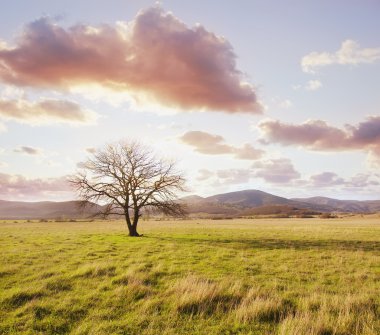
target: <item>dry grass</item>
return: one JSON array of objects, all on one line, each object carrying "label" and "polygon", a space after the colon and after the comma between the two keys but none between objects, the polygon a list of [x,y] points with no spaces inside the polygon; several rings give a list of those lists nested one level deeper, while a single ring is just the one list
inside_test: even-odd
[{"label": "dry grass", "polygon": [[294,307],[291,301],[278,297],[277,292],[265,293],[261,292],[257,289],[250,289],[242,301],[235,311],[237,319],[241,322],[247,323],[254,322],[270,322],[277,323],[294,312]]},{"label": "dry grass", "polygon": [[190,275],[178,281],[170,292],[170,294],[178,297],[175,303],[175,309],[180,313],[190,314],[209,315],[221,312],[230,312],[239,302],[241,298],[239,290],[236,285],[232,286],[223,284],[218,284],[207,279],[198,278],[194,276]]},{"label": "dry grass", "polygon": [[142,334],[146,335],[203,334],[251,334],[372,335],[380,333],[380,219],[376,216],[371,217],[332,219],[231,220],[142,222],[143,238],[129,238],[122,222],[64,223],[46,223],[6,222],[0,223],[0,244],[2,259],[0,266],[0,334]]}]

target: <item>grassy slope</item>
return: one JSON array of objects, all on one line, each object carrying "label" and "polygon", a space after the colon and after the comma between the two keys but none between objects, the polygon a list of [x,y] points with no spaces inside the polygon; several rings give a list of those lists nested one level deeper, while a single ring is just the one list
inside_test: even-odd
[{"label": "grassy slope", "polygon": [[122,222],[68,223],[0,223],[0,334],[287,334],[291,335],[304,334],[380,334],[380,219],[364,219],[329,220],[307,219],[158,222],[141,222],[140,232],[146,235],[141,238],[128,238]]}]

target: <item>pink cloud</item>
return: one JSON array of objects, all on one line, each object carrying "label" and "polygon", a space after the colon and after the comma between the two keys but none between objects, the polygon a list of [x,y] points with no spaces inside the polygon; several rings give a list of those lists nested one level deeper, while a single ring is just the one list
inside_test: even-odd
[{"label": "pink cloud", "polygon": [[261,112],[254,88],[243,80],[242,74],[236,67],[236,57],[232,47],[227,40],[208,31],[200,25],[190,28],[170,13],[165,12],[157,6],[142,11],[130,22],[120,22],[114,26],[102,25],[95,27],[83,25],[76,25],[66,29],[47,19],[43,18],[28,24],[14,46],[0,49],[0,80],[14,85],[46,88],[69,89],[79,85],[96,84],[129,94],[140,104],[147,100],[171,108],[178,108],[184,110],[209,110],[214,111],[256,113]]},{"label": "pink cloud", "polygon": [[14,150],[14,152],[21,153],[29,155],[33,155],[35,156],[43,154],[41,149],[29,146],[22,146]]},{"label": "pink cloud", "polygon": [[378,187],[380,184],[380,175],[376,173],[360,173],[352,176],[348,178],[344,178],[333,172],[323,172],[318,174],[312,175],[308,180],[304,180],[304,186],[314,189],[322,188],[323,189],[344,190],[348,190],[356,192],[363,192],[371,190],[371,191],[376,192]]},{"label": "pink cloud", "polygon": [[225,143],[225,139],[221,135],[216,135],[201,131],[189,131],[180,137],[180,140],[184,143],[194,147],[197,152],[204,154],[214,155],[229,154],[233,155],[237,159],[251,160],[255,160],[261,157],[264,153],[264,151],[259,149],[254,148],[252,145],[248,144],[243,145],[243,147],[237,147],[229,145]]},{"label": "pink cloud", "polygon": [[337,175],[336,173],[330,172],[324,172],[319,174],[313,175],[310,177],[310,181],[313,187],[328,187],[338,185],[343,185],[345,182],[345,180]]},{"label": "pink cloud", "polygon": [[261,178],[267,182],[275,184],[279,184],[288,183],[296,179],[300,178],[300,172],[296,171],[292,163],[289,159],[282,158],[278,159],[273,159],[265,161],[261,161],[254,163],[252,172],[255,177]]},{"label": "pink cloud", "polygon": [[0,197],[4,200],[27,199],[25,200],[48,199],[60,198],[67,196],[73,197],[72,189],[68,183],[66,177],[51,178],[41,179],[42,178],[29,179],[21,175],[13,175],[4,173],[0,173]]},{"label": "pink cloud", "polygon": [[7,120],[11,120],[23,123],[36,124],[64,123],[77,124],[93,123],[97,116],[96,113],[82,108],[79,104],[65,100],[59,100],[47,99],[36,102],[31,102],[24,99],[14,100],[0,99],[0,118]]},{"label": "pink cloud", "polygon": [[264,155],[264,151],[263,150],[254,148],[251,144],[246,143],[240,148],[236,148],[235,146],[234,150],[235,158],[239,159],[250,160],[255,160],[260,158]]},{"label": "pink cloud", "polygon": [[179,138],[180,140],[186,144],[195,147],[195,151],[200,153],[213,155],[226,154],[230,154],[234,151],[232,147],[224,143],[224,139],[221,135],[216,135],[201,131],[189,131]]},{"label": "pink cloud", "polygon": [[266,120],[260,123],[259,127],[264,134],[264,138],[261,142],[268,143],[279,143],[285,145],[295,145],[307,148],[311,150],[324,151],[342,151],[363,150],[380,159],[380,116],[370,116],[364,121],[356,125],[347,125],[342,129],[328,125],[326,121],[316,120],[308,121],[299,125],[283,123],[275,120]]},{"label": "pink cloud", "polygon": [[346,182],[345,186],[352,188],[361,188],[361,189],[380,185],[380,175],[376,173],[369,174],[367,173],[361,173],[352,177],[348,180]]}]

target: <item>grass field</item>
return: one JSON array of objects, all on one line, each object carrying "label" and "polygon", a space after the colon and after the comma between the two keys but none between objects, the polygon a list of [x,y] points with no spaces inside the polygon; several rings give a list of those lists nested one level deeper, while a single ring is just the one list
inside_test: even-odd
[{"label": "grass field", "polygon": [[129,238],[123,222],[23,223],[0,222],[0,334],[232,334],[256,334],[323,335],[380,334],[380,217],[323,220],[319,219],[278,219],[213,221],[199,220],[186,221],[140,222],[141,238]]}]

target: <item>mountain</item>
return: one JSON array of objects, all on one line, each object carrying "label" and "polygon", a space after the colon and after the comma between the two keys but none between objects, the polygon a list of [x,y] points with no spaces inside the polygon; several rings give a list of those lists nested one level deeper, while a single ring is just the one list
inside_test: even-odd
[{"label": "mountain", "polygon": [[40,202],[21,202],[0,200],[0,219],[63,219],[61,218],[69,219],[82,218],[87,217],[99,210],[101,206],[90,203],[83,211],[80,207],[80,201],[52,202],[48,201]]},{"label": "mountain", "polygon": [[285,215],[289,215],[316,214],[316,212],[328,212],[336,210],[324,205],[301,202],[274,195],[258,190],[245,190],[241,191],[219,194],[203,198],[198,196],[190,196],[180,199],[187,205],[187,209],[190,214],[210,214],[215,216],[220,215],[234,216],[255,215],[268,215],[272,214]]},{"label": "mountain", "polygon": [[315,205],[320,205],[325,206],[328,208],[335,209],[336,211],[361,213],[376,212],[380,211],[380,200],[370,200],[366,201],[350,200],[342,200],[334,199],[326,197],[312,197],[310,198],[296,198],[292,199],[292,200],[310,204]]},{"label": "mountain", "polygon": [[[257,190],[245,190],[242,191],[219,194],[207,197],[201,197],[196,195],[192,195],[179,199],[181,203],[185,204],[190,215],[194,216],[217,217],[230,217],[258,215],[300,216],[317,214],[323,212],[344,212],[367,213],[380,211],[380,200],[365,201],[349,200],[340,200],[323,197],[301,198],[297,198],[289,199]],[[67,219],[84,218],[88,217],[101,209],[101,205],[91,204],[82,211],[79,207],[80,201],[54,202],[17,202],[0,200],[0,219],[54,219],[63,218]]]},{"label": "mountain", "polygon": [[216,195],[205,198],[204,197],[204,201],[211,202],[234,205],[242,207],[255,207],[267,205],[291,205],[295,204],[295,202],[282,197],[277,196],[257,190],[243,190],[245,191],[240,191],[221,194]]},{"label": "mountain", "polygon": [[189,196],[182,199],[187,205],[190,214],[205,213],[215,215],[244,216],[253,215],[269,215],[273,214],[280,215],[310,215],[322,212],[338,212],[367,213],[380,211],[380,200],[365,201],[349,200],[340,200],[323,197],[303,198],[295,198],[289,199],[257,190],[245,190],[241,191],[219,194],[203,198],[198,196]]}]

